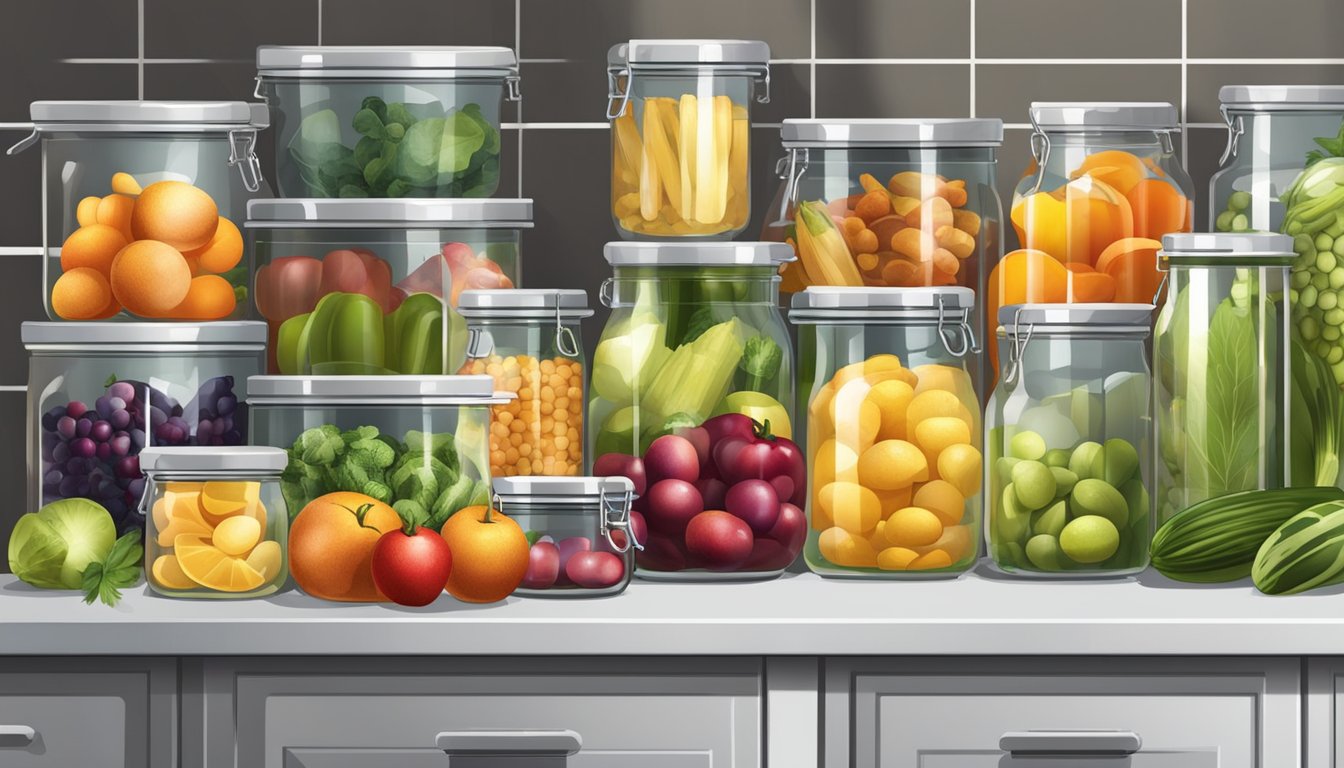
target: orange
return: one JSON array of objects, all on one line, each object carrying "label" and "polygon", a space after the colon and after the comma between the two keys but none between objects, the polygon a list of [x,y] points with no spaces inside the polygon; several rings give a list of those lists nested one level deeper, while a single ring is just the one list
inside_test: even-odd
[{"label": "orange", "polygon": [[234,268],[240,262],[244,252],[243,238],[237,226],[230,220],[221,216],[218,220],[218,225],[212,237],[203,247],[183,253],[189,260],[196,259],[202,271],[210,273],[222,273]]},{"label": "orange", "polygon": [[135,199],[125,195],[113,194],[102,198],[95,213],[96,223],[112,226],[122,232],[128,243],[136,239],[132,233],[131,224],[132,215],[135,204]]},{"label": "orange", "polygon": [[[998,312],[1001,307],[1025,303],[1062,303],[1066,301],[1069,270],[1058,260],[1047,252],[1023,248],[1006,254],[992,269],[987,286],[987,338],[994,338],[998,324]],[[997,344],[988,344],[992,372],[998,370],[998,357]]]},{"label": "orange", "polygon": [[1115,281],[1115,302],[1152,303],[1156,292],[1162,281],[1162,274],[1157,268],[1157,253],[1162,246],[1158,240],[1134,237],[1116,241],[1103,252],[1097,262],[1097,268]]},{"label": "orange", "polygon": [[80,267],[67,271],[61,275],[53,286],[50,300],[52,310],[61,318],[73,320],[89,320],[109,317],[120,311],[119,305],[114,301],[108,281],[102,273],[90,267]]},{"label": "orange", "polygon": [[374,585],[371,569],[372,550],[382,534],[403,527],[400,518],[391,507],[366,495],[349,492],[337,492],[318,497],[306,505],[292,523],[288,540],[290,570],[296,582],[305,593],[322,599],[355,602],[375,602],[388,600]]},{"label": "orange", "polygon": [[135,196],[139,195],[143,190],[137,180],[130,174],[123,172],[117,172],[111,178],[110,185],[114,193]]},{"label": "orange", "polygon": [[103,198],[96,196],[89,196],[80,200],[76,209],[76,221],[80,227],[98,224],[97,214],[97,210]]},{"label": "orange", "polygon": [[[176,536],[185,535],[211,537],[215,527],[203,518],[200,512],[196,494],[182,494],[182,499],[163,499],[156,503],[153,512],[157,526],[161,514],[166,517],[167,523],[157,527],[159,545],[164,547],[171,546]],[[166,512],[160,513],[160,504],[164,505]]]},{"label": "orange", "polygon": [[112,264],[111,273],[111,287],[113,295],[129,312],[146,317],[162,317],[176,307],[186,298],[191,284],[190,269],[180,253],[170,245],[154,240],[139,240],[128,245],[118,253]]},{"label": "orange", "polygon": [[209,243],[217,228],[219,218],[216,203],[206,192],[188,183],[177,181],[161,181],[146,187],[136,200],[130,222],[131,230],[137,240],[158,240],[180,251],[191,251],[202,247]]},{"label": "orange", "polygon": [[1084,175],[1051,192],[1036,192],[1016,201],[1009,215],[1024,248],[1043,251],[1059,261],[1094,264],[1101,251],[1113,241],[1133,234],[1133,213],[1128,199],[1114,188],[1096,177]]},{"label": "orange", "polygon": [[944,449],[954,444],[971,444],[971,425],[957,416],[937,416],[924,419],[918,423],[914,432],[914,442],[923,451],[931,466],[935,465],[937,458]]},{"label": "orange", "polygon": [[182,302],[167,313],[166,317],[194,320],[216,320],[228,317],[234,312],[237,304],[233,286],[225,279],[217,275],[202,275],[191,279],[187,293]]},{"label": "orange", "polygon": [[1132,153],[1121,150],[1108,150],[1090,154],[1070,175],[1071,180],[1087,174],[1106,183],[1122,194],[1127,194],[1146,177],[1146,167],[1142,160]]},{"label": "orange", "polygon": [[529,544],[526,536],[515,521],[486,506],[472,506],[460,510],[452,515],[442,527],[441,536],[447,542],[452,553],[452,570],[445,588],[452,596],[464,602],[481,603],[495,602],[506,598],[518,587],[527,571],[529,562]]},{"label": "orange", "polygon": [[1167,233],[1191,231],[1193,222],[1193,203],[1183,195],[1177,187],[1160,179],[1144,179],[1126,193],[1133,211],[1135,236],[1157,240]]},{"label": "orange", "polygon": [[67,272],[75,268],[86,267],[96,269],[106,276],[110,271],[112,262],[119,251],[127,245],[127,240],[119,229],[105,224],[92,224],[75,230],[63,243],[60,258],[62,271]]},{"label": "orange", "polygon": [[265,578],[242,559],[229,556],[219,550],[203,537],[182,535],[174,540],[173,546],[178,564],[185,575],[200,586],[222,592],[244,592],[257,589],[265,583]]},{"label": "orange", "polygon": [[186,590],[194,588],[197,584],[184,573],[175,555],[162,555],[156,559],[152,565],[150,575],[152,580],[158,585],[167,589],[180,590]]}]

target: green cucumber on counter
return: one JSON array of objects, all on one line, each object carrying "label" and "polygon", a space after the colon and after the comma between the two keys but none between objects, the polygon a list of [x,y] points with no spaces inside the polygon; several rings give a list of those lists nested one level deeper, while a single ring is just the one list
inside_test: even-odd
[{"label": "green cucumber on counter", "polygon": [[1337,499],[1317,504],[1296,514],[1265,540],[1257,553],[1251,573],[1255,585],[1262,592],[1273,595],[1287,595],[1344,582],[1344,500]]},{"label": "green cucumber on counter", "polygon": [[[1243,491],[1206,499],[1174,515],[1159,528],[1151,543],[1151,561],[1154,568],[1164,575],[1175,580],[1198,583],[1219,583],[1237,580],[1253,574],[1253,565],[1269,540],[1278,540],[1281,527],[1309,508],[1332,503],[1344,506],[1344,490],[1334,487],[1295,488]],[[1337,526],[1344,532],[1344,516],[1337,516]],[[1338,541],[1344,546],[1344,535]]]}]

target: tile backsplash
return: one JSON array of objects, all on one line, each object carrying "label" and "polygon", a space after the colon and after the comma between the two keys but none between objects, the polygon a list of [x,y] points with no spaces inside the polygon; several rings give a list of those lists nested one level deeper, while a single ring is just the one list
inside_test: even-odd
[{"label": "tile backsplash", "polygon": [[[28,102],[37,99],[251,99],[255,49],[259,44],[479,44],[511,46],[521,58],[524,103],[506,119],[507,175],[500,193],[534,197],[536,228],[524,237],[523,285],[530,287],[583,287],[593,296],[607,272],[601,245],[616,237],[608,211],[609,138],[604,116],[606,51],[611,44],[634,37],[729,37],[766,39],[772,50],[772,102],[756,111],[752,153],[754,220],[747,233],[756,232],[775,186],[771,173],[778,151],[778,122],[787,117],[1001,117],[1008,125],[998,173],[1005,202],[1027,161],[1026,107],[1034,100],[1167,100],[1179,106],[1185,126],[1180,149],[1202,199],[1226,138],[1217,111],[1217,88],[1224,83],[1344,83],[1344,1],[1321,0],[848,0],[382,0],[374,13],[366,0],[49,0],[14,4],[0,30],[0,64],[9,75],[0,94],[0,140],[10,145],[28,133]],[[11,192],[0,214],[0,259],[8,260],[8,300],[0,303],[0,408],[12,416],[0,443],[0,482],[22,489],[24,387],[27,365],[19,339],[19,321],[42,318],[38,154],[30,152],[1,160],[0,173]],[[24,510],[14,504],[0,512],[0,537]],[[600,313],[584,328],[591,347],[604,319]],[[1207,201],[1197,201],[1197,226],[1205,220]]]}]

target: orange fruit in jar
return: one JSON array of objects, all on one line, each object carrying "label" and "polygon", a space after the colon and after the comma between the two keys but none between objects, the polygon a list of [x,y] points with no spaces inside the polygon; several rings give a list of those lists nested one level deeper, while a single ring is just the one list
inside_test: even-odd
[{"label": "orange fruit in jar", "polygon": [[202,320],[217,320],[227,317],[233,313],[236,307],[236,298],[233,286],[220,276],[211,274],[198,276],[191,280],[187,295],[180,304],[168,312],[166,316],[177,319]]},{"label": "orange fruit in jar", "polygon": [[486,506],[470,506],[455,512],[444,524],[440,532],[453,554],[453,567],[445,589],[457,600],[474,603],[487,603],[499,601],[509,596],[521,583],[528,569],[530,547],[527,537],[515,521]]},{"label": "orange fruit in jar", "polygon": [[209,539],[197,536],[182,535],[175,538],[173,545],[177,563],[184,575],[200,586],[222,592],[244,592],[257,589],[265,583],[265,578],[243,559],[230,556],[214,546]]},{"label": "orange fruit in jar", "polygon": [[89,267],[80,267],[65,272],[58,278],[52,289],[50,301],[52,310],[61,318],[72,320],[89,320],[110,317],[120,311],[120,307],[113,298],[111,289],[105,276],[97,270]]},{"label": "orange fruit in jar", "polygon": [[112,194],[102,198],[97,207],[95,214],[96,223],[111,226],[119,230],[124,236],[128,243],[136,239],[132,232],[131,221],[136,200],[128,195]]},{"label": "orange fruit in jar", "polygon": [[1111,277],[1115,283],[1115,302],[1152,303],[1156,292],[1162,281],[1162,274],[1157,268],[1157,255],[1162,243],[1154,239],[1134,237],[1117,241],[1107,248],[1098,259],[1097,269]]},{"label": "orange fruit in jar", "polygon": [[168,314],[185,299],[191,285],[190,269],[180,252],[168,244],[154,240],[139,240],[128,245],[119,252],[112,263],[110,283],[113,295],[129,312],[148,317],[159,317]]},{"label": "orange fruit in jar", "polygon": [[97,214],[98,208],[102,201],[102,198],[98,196],[87,196],[78,203],[76,209],[76,219],[78,226],[82,227],[92,225],[98,223]]},{"label": "orange fruit in jar", "polygon": [[244,251],[243,237],[237,226],[227,218],[220,216],[216,230],[207,243],[199,248],[182,253],[189,262],[195,261],[202,272],[219,274],[232,269],[241,261]]},{"label": "orange fruit in jar", "polygon": [[128,242],[122,232],[113,226],[95,223],[75,230],[62,244],[60,260],[62,272],[67,272],[73,269],[84,267],[95,269],[105,275],[109,274],[112,261],[120,250],[126,246]]},{"label": "orange fruit in jar", "polygon": [[1110,243],[1133,234],[1133,213],[1128,199],[1113,187],[1096,177],[1083,175],[1052,192],[1036,192],[1016,201],[1011,210],[1010,217],[1024,248],[1046,252],[1060,262],[1076,262],[1095,264],[1097,257]]},{"label": "orange fruit in jar", "polygon": [[180,251],[190,251],[203,247],[210,241],[217,229],[219,217],[216,203],[206,192],[188,183],[177,181],[163,181],[148,185],[139,196],[131,215],[131,230],[137,240],[158,240]]},{"label": "orange fruit in jar", "polygon": [[306,594],[323,599],[352,602],[377,602],[388,600],[373,582],[371,563],[374,546],[383,534],[403,527],[400,518],[390,506],[363,494],[347,492],[337,492],[321,496],[308,503],[293,521],[288,538],[290,569],[295,581]]},{"label": "orange fruit in jar", "polygon": [[1147,175],[1146,166],[1140,158],[1132,153],[1122,150],[1105,150],[1088,155],[1083,161],[1070,175],[1070,179],[1076,179],[1084,175],[1092,176],[1106,183],[1122,194],[1127,195]]},{"label": "orange fruit in jar", "polygon": [[1134,219],[1134,236],[1156,240],[1169,233],[1191,231],[1193,224],[1193,202],[1184,196],[1177,187],[1160,179],[1144,179],[1126,194],[1132,207]]}]

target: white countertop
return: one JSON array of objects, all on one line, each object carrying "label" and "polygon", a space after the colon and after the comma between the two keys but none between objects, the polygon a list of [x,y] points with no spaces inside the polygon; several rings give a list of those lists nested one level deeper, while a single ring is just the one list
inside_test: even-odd
[{"label": "white countertop", "polygon": [[149,595],[143,585],[127,590],[119,606],[85,605],[77,594],[36,589],[0,575],[0,654],[289,655],[383,653],[449,655],[495,654],[792,655],[1318,655],[1344,652],[1344,586],[1288,597],[1265,597],[1246,582],[1216,586],[1180,585],[1150,571],[1137,579],[1109,582],[1014,581],[981,571],[953,581],[871,582],[825,580],[806,573],[763,583],[659,584],[636,581],[623,595],[601,599],[511,599],[485,607],[460,603],[445,595],[425,608],[324,603],[293,590],[259,600],[175,600]]}]

